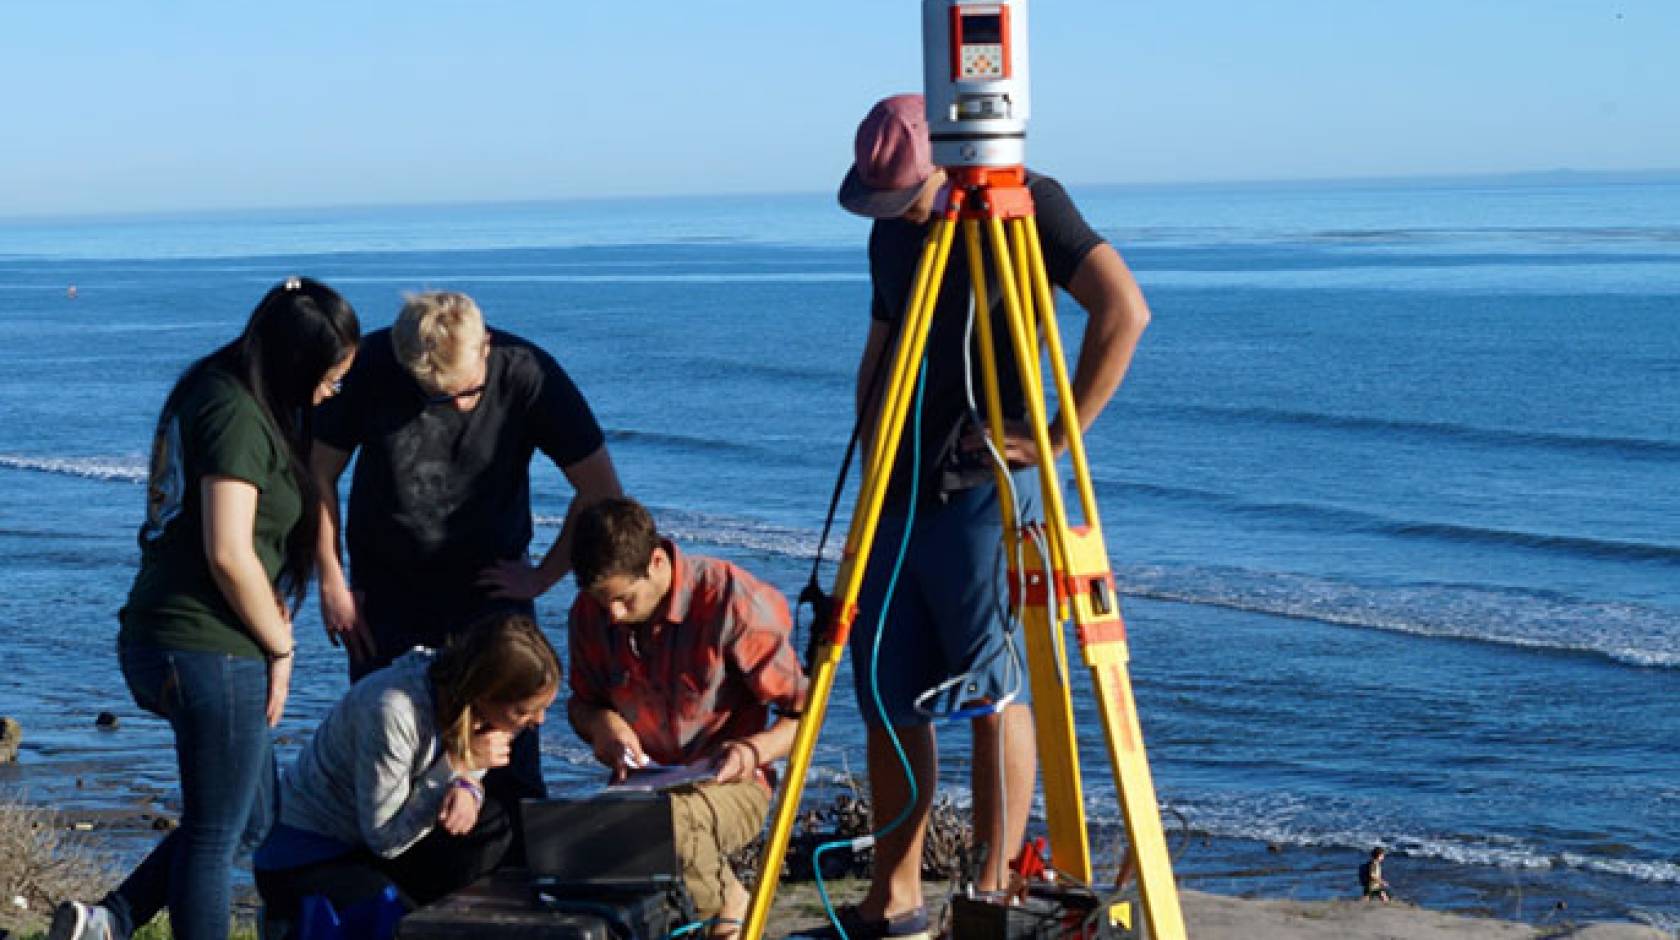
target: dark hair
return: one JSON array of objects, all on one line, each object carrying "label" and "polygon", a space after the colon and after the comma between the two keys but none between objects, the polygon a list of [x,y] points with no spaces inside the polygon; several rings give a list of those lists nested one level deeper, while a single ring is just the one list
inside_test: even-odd
[{"label": "dark hair", "polygon": [[287,536],[285,556],[277,582],[281,595],[290,599],[294,611],[301,604],[314,571],[319,495],[309,468],[314,393],[331,368],[353,352],[360,340],[359,321],[353,309],[336,291],[313,279],[292,276],[269,290],[257,304],[239,337],[189,366],[171,390],[159,419],[159,430],[165,426],[183,389],[214,367],[228,374],[249,391],[280,438],[286,442],[291,473],[302,496],[303,514]]},{"label": "dark hair", "polygon": [[646,576],[655,549],[659,547],[660,539],[651,515],[639,502],[627,497],[611,497],[592,504],[578,516],[572,538],[571,563],[579,588],[588,590],[607,577],[622,575],[638,579]]},{"label": "dark hair", "polygon": [[560,687],[561,669],[556,652],[531,616],[516,612],[499,612],[484,617],[465,630],[452,636],[430,667],[429,674],[435,689],[437,718],[444,749],[464,765],[471,768],[470,736],[477,721],[473,705],[479,702],[502,703],[517,702]]},{"label": "dark hair", "polygon": [[1371,852],[1371,856],[1373,859],[1381,857],[1386,854],[1385,849],[1379,846],[1372,849]]}]

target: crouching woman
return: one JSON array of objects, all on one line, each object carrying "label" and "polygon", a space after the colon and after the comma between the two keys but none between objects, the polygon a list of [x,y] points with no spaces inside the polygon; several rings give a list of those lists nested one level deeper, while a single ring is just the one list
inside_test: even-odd
[{"label": "crouching woman", "polygon": [[559,687],[562,672],[554,650],[530,616],[507,612],[478,623],[437,652],[418,648],[357,682],[335,706],[303,748],[282,782],[279,824],[257,854],[253,867],[271,929],[296,922],[305,897],[322,895],[341,911],[395,888],[406,911],[428,903],[474,881],[497,866],[513,839],[510,808],[487,796],[481,782],[485,771],[508,764],[512,737],[540,724]]}]

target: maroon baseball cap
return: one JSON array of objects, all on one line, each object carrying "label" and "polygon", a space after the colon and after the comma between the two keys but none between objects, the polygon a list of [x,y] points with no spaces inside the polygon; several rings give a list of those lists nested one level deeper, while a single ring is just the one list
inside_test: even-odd
[{"label": "maroon baseball cap", "polygon": [[902,94],[883,99],[875,105],[859,125],[854,143],[855,161],[844,178],[838,194],[838,202],[847,210],[862,216],[875,219],[896,218],[910,208],[934,170],[923,96],[919,94]]}]

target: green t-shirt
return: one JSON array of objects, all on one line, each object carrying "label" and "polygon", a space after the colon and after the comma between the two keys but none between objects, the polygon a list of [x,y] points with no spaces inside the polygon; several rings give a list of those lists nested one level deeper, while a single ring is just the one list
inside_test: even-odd
[{"label": "green t-shirt", "polygon": [[140,530],[141,565],[121,616],[120,642],[257,657],[263,653],[214,580],[205,552],[201,481],[208,475],[228,476],[251,483],[260,490],[254,528],[255,549],[271,582],[276,581],[284,559],[286,537],[302,516],[302,496],[291,471],[286,447],[251,393],[225,371],[212,367],[192,378],[161,421],[150,464],[146,520]]}]

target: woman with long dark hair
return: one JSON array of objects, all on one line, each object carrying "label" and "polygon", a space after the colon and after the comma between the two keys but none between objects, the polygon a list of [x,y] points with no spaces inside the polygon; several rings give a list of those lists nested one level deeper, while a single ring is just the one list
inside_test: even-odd
[{"label": "woman with long dark hair", "polygon": [[374,901],[392,887],[403,909],[412,909],[467,885],[497,866],[513,839],[508,808],[487,795],[481,780],[487,770],[508,765],[513,737],[540,724],[563,679],[558,657],[530,615],[517,612],[494,613],[453,637],[440,652],[417,648],[358,681],[322,722],[284,777],[279,823],[254,858],[255,881],[265,903],[265,937],[292,937],[306,896],[323,895],[339,912]]},{"label": "woman with long dark hair", "polygon": [[293,665],[292,613],[304,597],[312,572],[320,499],[309,472],[312,408],[335,393],[361,339],[358,319],[349,304],[323,283],[294,276],[271,289],[259,302],[239,337],[190,366],[167,396],[156,427],[148,482],[146,519],[140,530],[141,565],[120,616],[118,646],[121,669],[137,705],[171,722],[182,785],[181,823],[98,906],[66,901],[55,913],[50,940],[126,937],[167,905],[175,938],[186,940],[228,937],[231,869],[237,849],[255,847],[273,822],[275,774],[270,730],[283,713]]}]

